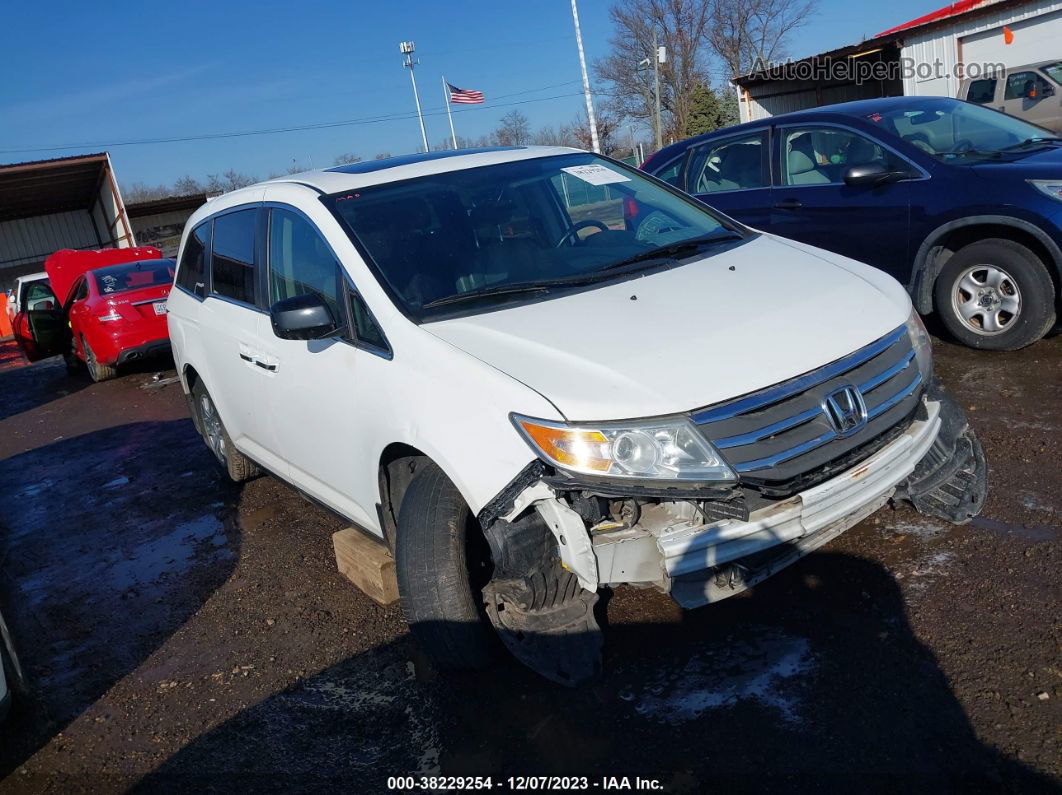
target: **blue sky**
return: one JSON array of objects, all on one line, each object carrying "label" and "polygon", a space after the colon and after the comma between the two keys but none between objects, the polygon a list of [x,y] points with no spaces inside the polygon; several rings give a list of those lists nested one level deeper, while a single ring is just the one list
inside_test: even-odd
[{"label": "blue sky", "polygon": [[[289,168],[330,165],[337,154],[351,151],[369,159],[379,151],[408,152],[420,145],[416,118],[264,135],[117,147],[115,142],[267,129],[409,113],[414,109],[408,71],[402,68],[398,41],[414,39],[420,60],[417,75],[426,114],[428,136],[433,145],[448,136],[440,75],[457,85],[484,90],[489,104],[454,114],[458,134],[475,137],[488,132],[517,101],[534,128],[573,120],[581,111],[578,59],[568,0],[458,0],[454,2],[275,2],[268,0],[160,4],[117,0],[103,4],[65,1],[14,4],[5,8],[0,40],[0,162],[15,162],[109,149],[121,182],[169,183],[186,173],[197,178],[231,168],[260,177]],[[795,57],[854,42],[944,4],[938,0],[899,0],[886,4],[840,0],[819,0],[820,10],[810,25],[797,33],[790,48]],[[609,39],[608,0],[580,0],[579,8],[588,60],[606,54]],[[11,151],[68,144],[88,144],[45,151]]]}]

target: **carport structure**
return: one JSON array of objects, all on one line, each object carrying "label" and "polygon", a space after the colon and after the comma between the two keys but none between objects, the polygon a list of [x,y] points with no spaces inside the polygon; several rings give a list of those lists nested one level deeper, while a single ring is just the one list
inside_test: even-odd
[{"label": "carport structure", "polygon": [[9,287],[16,276],[41,270],[45,257],[62,248],[87,249],[128,247],[136,244],[132,227],[124,206],[108,152],[37,161],[0,165],[0,290]]}]

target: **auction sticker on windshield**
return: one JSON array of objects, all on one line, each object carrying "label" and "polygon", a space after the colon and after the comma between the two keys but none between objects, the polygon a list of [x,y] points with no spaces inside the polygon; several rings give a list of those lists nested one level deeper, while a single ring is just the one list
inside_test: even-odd
[{"label": "auction sticker on windshield", "polygon": [[592,185],[604,185],[630,181],[630,178],[601,165],[594,164],[568,167],[561,168],[561,170]]}]

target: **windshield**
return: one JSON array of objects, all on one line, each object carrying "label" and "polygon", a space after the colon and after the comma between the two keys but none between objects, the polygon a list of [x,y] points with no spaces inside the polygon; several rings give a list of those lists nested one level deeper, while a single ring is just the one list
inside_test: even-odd
[{"label": "windshield", "polygon": [[173,281],[174,271],[174,260],[142,260],[95,269],[92,273],[100,295],[107,295],[154,286],[169,284]]},{"label": "windshield", "polygon": [[326,200],[370,258],[377,275],[408,314],[424,319],[444,311],[481,311],[534,294],[555,295],[575,286],[624,275],[636,269],[676,263],[704,249],[745,236],[697,204],[664,189],[641,173],[584,152],[460,170],[366,188],[330,197]]},{"label": "windshield", "polygon": [[1038,139],[1052,138],[1051,132],[1013,117],[977,105],[954,100],[943,99],[930,103],[919,103],[917,107],[870,114],[867,118],[880,127],[941,160],[950,162],[997,156],[1001,152]]}]

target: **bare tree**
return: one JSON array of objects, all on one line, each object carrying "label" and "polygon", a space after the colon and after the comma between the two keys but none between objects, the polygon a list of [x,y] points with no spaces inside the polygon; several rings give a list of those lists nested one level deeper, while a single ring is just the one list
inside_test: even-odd
[{"label": "bare tree", "polygon": [[530,142],[536,145],[551,146],[580,146],[580,141],[574,130],[572,125],[559,125],[555,127],[547,125],[542,127],[530,137]]},{"label": "bare tree", "polygon": [[210,193],[222,193],[238,189],[252,184],[258,181],[256,177],[250,176],[237,172],[233,169],[229,169],[223,175],[212,174],[208,175],[206,190]]},{"label": "bare tree", "polygon": [[186,175],[175,181],[173,188],[173,193],[178,196],[191,195],[205,192],[204,188],[199,181],[188,175]]},{"label": "bare tree", "polygon": [[374,160],[381,160],[390,158],[392,156],[390,152],[381,152],[374,155]]},{"label": "bare tree", "polygon": [[[621,119],[610,109],[602,108],[595,114],[598,131],[598,137],[600,152],[606,155],[612,155],[622,147],[617,137],[621,127]],[[585,112],[577,116],[568,129],[575,140],[575,145],[586,150],[592,150],[592,137],[588,119]]]},{"label": "bare tree", "polygon": [[787,47],[792,33],[808,23],[817,10],[817,0],[713,0],[711,21],[706,38],[712,50],[725,65],[730,77],[747,74],[760,64],[764,65],[783,59],[787,53]]},{"label": "bare tree", "polygon": [[514,109],[502,117],[499,127],[495,129],[493,135],[498,145],[507,146],[514,146],[527,144],[530,140],[530,127],[528,118],[519,109]]},{"label": "bare tree", "polygon": [[361,157],[352,153],[343,153],[335,157],[334,162],[335,166],[359,163],[363,160]]},{"label": "bare tree", "polygon": [[126,203],[132,204],[159,199],[172,195],[171,189],[164,185],[151,186],[139,181],[122,187],[122,191],[123,197]]},{"label": "bare tree", "polygon": [[711,0],[619,0],[609,11],[615,29],[611,41],[612,53],[594,64],[595,76],[606,85],[609,98],[608,107],[618,119],[637,119],[651,124],[655,106],[653,68],[639,68],[639,62],[653,57],[653,31],[657,32],[657,44],[667,47],[667,61],[660,65],[661,101],[666,137],[675,137],[686,128],[694,89],[707,81],[707,56],[706,38],[712,13]]}]

